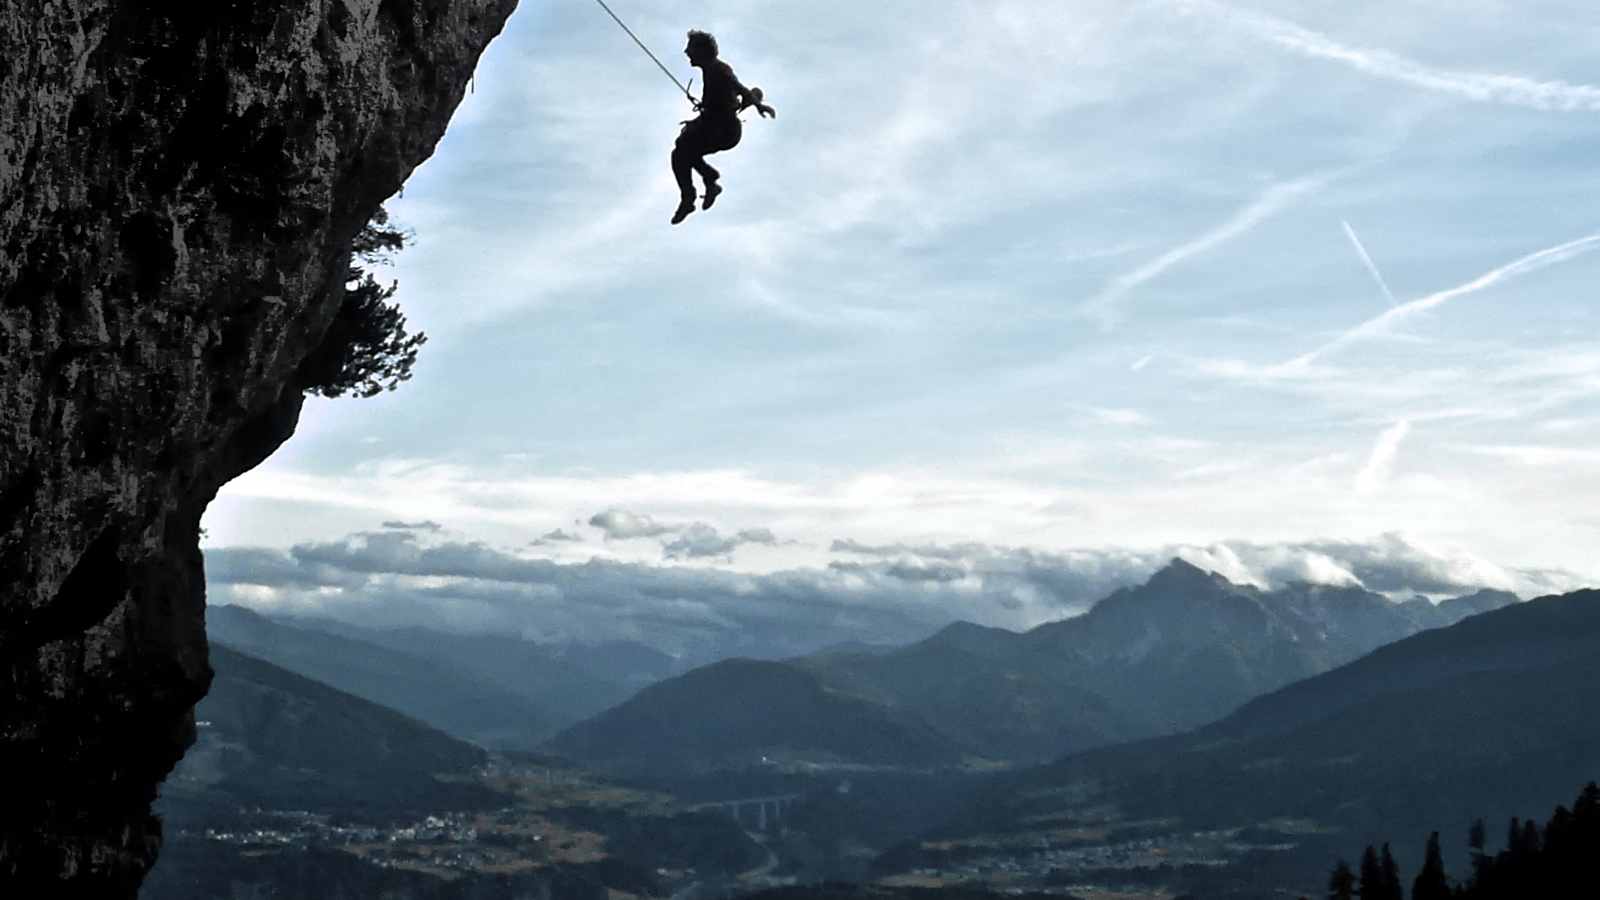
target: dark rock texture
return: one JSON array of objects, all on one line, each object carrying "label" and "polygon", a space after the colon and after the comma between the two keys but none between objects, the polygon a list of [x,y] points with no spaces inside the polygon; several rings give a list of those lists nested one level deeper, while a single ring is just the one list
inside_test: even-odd
[{"label": "dark rock texture", "polygon": [[319,341],[339,301],[351,237],[437,143],[479,56],[516,4],[514,0],[219,0],[198,4],[127,0],[7,0],[0,8],[0,679],[0,767],[8,781],[0,812],[0,895],[131,897],[158,850],[161,829],[148,810],[157,787],[193,738],[192,708],[209,684],[198,522],[220,486],[263,460],[294,431],[302,399],[296,368]]}]

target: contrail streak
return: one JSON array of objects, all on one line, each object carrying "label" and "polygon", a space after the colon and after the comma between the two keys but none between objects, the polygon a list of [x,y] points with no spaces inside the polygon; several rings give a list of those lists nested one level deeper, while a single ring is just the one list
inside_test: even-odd
[{"label": "contrail streak", "polygon": [[1130,292],[1185,261],[1245,234],[1301,197],[1321,189],[1345,170],[1311,175],[1273,185],[1244,207],[1235,211],[1230,217],[1209,231],[1173,248],[1145,265],[1112,279],[1101,291],[1082,305],[1082,311],[1099,319],[1103,327],[1110,328],[1115,322],[1117,308]]},{"label": "contrail streak", "polygon": [[1398,306],[1399,302],[1389,287],[1374,261],[1362,243],[1352,226],[1346,221],[1341,221],[1344,230],[1363,263],[1378,285],[1391,307]]},{"label": "contrail streak", "polygon": [[1486,273],[1471,281],[1394,307],[1361,323],[1323,346],[1288,362],[1281,369],[1303,368],[1323,356],[1356,341],[1385,333],[1393,326],[1406,319],[1443,305],[1457,298],[1478,292],[1504,281],[1564,262],[1600,248],[1600,233],[1596,233],[1533,253]]},{"label": "contrail streak", "polygon": [[1265,40],[1303,56],[1331,61],[1379,78],[1478,102],[1495,103],[1547,111],[1600,111],[1600,86],[1554,80],[1544,81],[1516,75],[1447,69],[1430,66],[1383,49],[1341,44],[1331,37],[1282,19],[1209,0],[1175,0],[1180,11],[1201,11],[1240,27]]}]

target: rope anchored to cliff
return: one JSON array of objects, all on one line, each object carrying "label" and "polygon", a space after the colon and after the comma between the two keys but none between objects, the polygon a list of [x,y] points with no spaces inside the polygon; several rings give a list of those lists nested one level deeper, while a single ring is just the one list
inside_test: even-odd
[{"label": "rope anchored to cliff", "polygon": [[687,86],[682,84],[622,20],[616,14],[603,0],[595,0],[599,5],[645,53],[688,99],[692,104],[697,102]]}]

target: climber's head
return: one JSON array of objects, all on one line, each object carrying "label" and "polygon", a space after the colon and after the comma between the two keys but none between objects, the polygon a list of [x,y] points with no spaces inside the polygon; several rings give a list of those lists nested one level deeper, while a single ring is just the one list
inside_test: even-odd
[{"label": "climber's head", "polygon": [[710,33],[692,29],[688,34],[688,40],[684,51],[691,64],[698,66],[717,58],[719,50],[716,40]]}]

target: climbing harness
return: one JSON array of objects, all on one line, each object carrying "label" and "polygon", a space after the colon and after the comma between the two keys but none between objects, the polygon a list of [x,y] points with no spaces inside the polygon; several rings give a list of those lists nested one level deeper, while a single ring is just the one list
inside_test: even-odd
[{"label": "climbing harness", "polygon": [[699,104],[688,88],[682,84],[618,16],[606,3],[605,0],[595,0],[599,5],[628,35],[650,58],[658,67],[692,103]]}]

